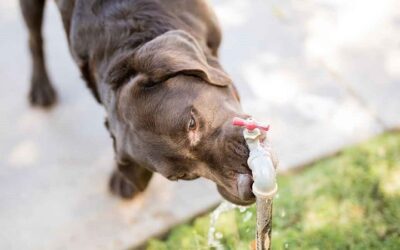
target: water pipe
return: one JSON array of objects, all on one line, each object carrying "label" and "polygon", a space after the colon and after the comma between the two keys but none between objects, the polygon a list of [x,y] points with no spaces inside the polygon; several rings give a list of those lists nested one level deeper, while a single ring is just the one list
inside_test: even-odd
[{"label": "water pipe", "polygon": [[259,123],[250,118],[245,120],[240,118],[234,118],[233,125],[242,127],[244,128],[243,135],[250,151],[248,161],[248,165],[252,172],[254,182],[252,188],[253,192],[256,197],[257,217],[257,224],[256,247],[257,250],[265,250],[270,249],[271,245],[272,217],[272,200],[277,191],[276,174],[276,170],[272,160],[271,154],[267,151],[263,144],[264,142],[266,132],[269,130],[269,126],[266,126]]}]

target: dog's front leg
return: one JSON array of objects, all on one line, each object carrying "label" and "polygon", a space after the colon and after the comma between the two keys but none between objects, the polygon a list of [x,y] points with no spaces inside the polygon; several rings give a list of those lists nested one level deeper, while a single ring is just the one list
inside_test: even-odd
[{"label": "dog's front leg", "polygon": [[133,162],[124,162],[122,163],[118,163],[118,169],[114,170],[110,179],[110,189],[112,193],[121,197],[125,199],[130,199],[134,197],[145,190],[149,183],[153,173],[150,171],[140,166]]}]

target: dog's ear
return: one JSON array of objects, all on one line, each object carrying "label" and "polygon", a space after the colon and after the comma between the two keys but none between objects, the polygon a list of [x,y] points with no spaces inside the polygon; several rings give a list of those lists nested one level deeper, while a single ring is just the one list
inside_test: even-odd
[{"label": "dog's ear", "polygon": [[193,75],[200,78],[210,84],[221,86],[226,86],[230,84],[231,80],[225,72],[219,67],[218,62],[214,59],[207,59],[198,42],[189,34],[180,30],[173,30],[165,33],[148,42],[144,45],[135,53],[134,60],[134,67],[137,72],[146,74],[149,80],[154,83],[160,82],[172,76],[179,74]]}]

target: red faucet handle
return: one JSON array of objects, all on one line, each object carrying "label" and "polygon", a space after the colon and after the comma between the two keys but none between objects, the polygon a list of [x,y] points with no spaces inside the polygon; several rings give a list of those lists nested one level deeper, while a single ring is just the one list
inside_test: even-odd
[{"label": "red faucet handle", "polygon": [[246,120],[236,117],[233,120],[233,125],[236,126],[244,127],[250,131],[255,130],[253,129],[257,128],[264,131],[268,131],[270,127],[269,125],[264,125],[260,124],[255,121],[251,120]]}]

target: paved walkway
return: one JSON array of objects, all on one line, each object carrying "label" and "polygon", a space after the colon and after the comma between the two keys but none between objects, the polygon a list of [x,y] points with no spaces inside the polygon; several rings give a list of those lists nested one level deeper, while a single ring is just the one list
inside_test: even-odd
[{"label": "paved walkway", "polygon": [[[149,190],[134,202],[123,202],[108,194],[106,183],[113,166],[111,142],[103,126],[104,111],[95,102],[81,80],[69,54],[58,14],[52,1],[48,3],[45,30],[49,71],[60,95],[60,105],[50,113],[29,108],[26,101],[29,76],[29,59],[26,46],[26,35],[18,10],[17,1],[1,1],[0,9],[0,158],[0,249],[52,250],[57,249],[124,249],[141,243],[149,236],[163,232],[173,225],[188,219],[214,205],[220,199],[212,183],[205,180],[189,182],[169,182],[158,175],[152,182]],[[308,0],[299,2],[276,0],[213,0],[224,31],[224,39],[221,54],[223,64],[237,82],[246,110],[270,123],[272,127],[271,136],[281,161],[281,170],[297,167],[389,129],[400,128],[400,4],[397,0],[367,1]]]}]

